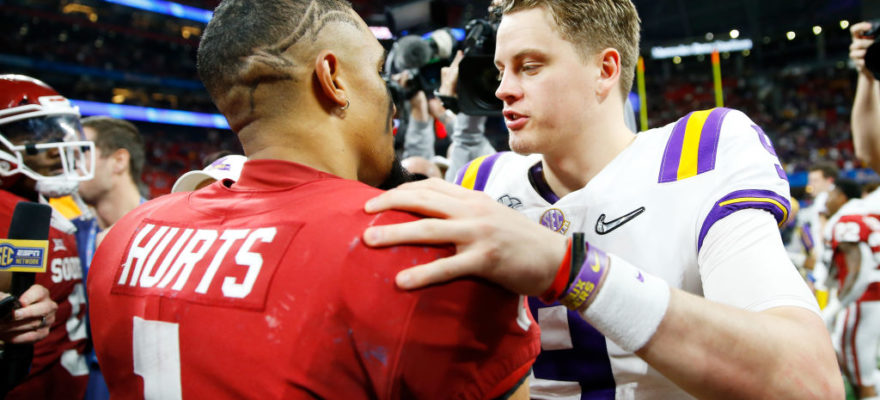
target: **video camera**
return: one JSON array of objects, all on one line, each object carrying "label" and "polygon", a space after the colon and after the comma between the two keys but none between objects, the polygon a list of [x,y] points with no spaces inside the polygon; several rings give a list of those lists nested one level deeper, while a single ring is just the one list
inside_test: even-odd
[{"label": "video camera", "polygon": [[[465,29],[465,36],[463,42],[458,42],[449,29],[440,29],[433,32],[425,39],[415,35],[405,36],[396,42],[389,55],[386,81],[399,110],[403,101],[409,99],[419,91],[429,94],[439,88],[441,68],[449,65],[456,51],[461,48],[464,56],[459,66],[459,73],[457,87],[459,110],[469,115],[479,115],[500,116],[503,104],[494,94],[498,86],[497,70],[494,65],[495,37],[501,13],[493,12],[488,19],[475,19],[468,22]],[[392,80],[390,76],[407,70],[410,76],[405,88]]]},{"label": "video camera", "polygon": [[496,18],[484,19],[475,19],[469,22],[466,27],[466,35],[463,45],[464,57],[459,65],[459,70],[457,91],[458,95],[458,105],[461,112],[470,115],[500,116],[504,104],[495,95],[499,83],[497,69],[494,64],[495,38],[500,17]]},{"label": "video camera", "polygon": [[860,35],[863,37],[872,38],[876,41],[867,48],[864,59],[866,68],[874,75],[875,79],[880,77],[880,47],[877,40],[880,33],[880,19],[870,21],[872,27]]},{"label": "video camera", "polygon": [[[417,35],[407,35],[398,40],[393,46],[386,64],[386,82],[399,109],[402,101],[409,99],[418,92],[433,93],[440,85],[440,68],[449,65],[458,46],[458,42],[448,28],[434,31],[424,39]],[[402,85],[392,79],[390,76],[405,72],[409,74],[409,79]]]}]

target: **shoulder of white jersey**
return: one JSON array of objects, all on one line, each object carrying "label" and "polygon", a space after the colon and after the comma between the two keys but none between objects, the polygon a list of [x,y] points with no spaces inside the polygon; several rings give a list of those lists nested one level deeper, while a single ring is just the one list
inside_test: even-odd
[{"label": "shoulder of white jersey", "polygon": [[699,196],[708,195],[698,238],[698,251],[710,228],[718,221],[736,211],[748,208],[762,209],[771,213],[780,226],[789,218],[790,198],[787,176],[780,165],[771,141],[764,131],[740,111],[727,108],[714,108],[709,110],[695,111],[677,121],[670,130],[663,154],[658,179],[659,184],[673,184],[706,174],[704,180],[708,186],[700,186],[706,193],[693,193]]},{"label": "shoulder of white jersey", "polygon": [[479,157],[469,162],[460,169],[456,175],[455,184],[472,190],[483,191],[495,171],[514,172],[510,169],[513,165],[523,164],[526,168],[531,165],[540,158],[536,155],[528,156],[523,156],[509,151],[505,151]]},{"label": "shoulder of white jersey", "polygon": [[879,187],[862,198],[865,211],[874,214],[880,214],[880,189]]}]

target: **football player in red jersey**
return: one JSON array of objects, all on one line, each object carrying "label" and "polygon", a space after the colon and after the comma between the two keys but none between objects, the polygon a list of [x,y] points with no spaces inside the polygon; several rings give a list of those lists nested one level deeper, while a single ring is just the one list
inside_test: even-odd
[{"label": "football player in red jersey", "polygon": [[[63,196],[75,192],[79,182],[91,178],[91,172],[85,170],[92,143],[84,140],[77,109],[65,98],[41,81],[21,75],[0,75],[0,190],[0,237],[6,237],[13,210],[18,202],[43,200],[47,197]],[[48,337],[35,343],[33,360],[28,376],[7,395],[6,399],[58,399],[81,398],[86,388],[88,372],[84,356],[86,346],[85,299],[81,265],[78,257],[73,225],[61,215],[53,211],[49,235],[49,256],[46,272],[36,274],[36,284],[48,289],[51,299],[58,305],[54,318],[43,319],[33,314],[37,328],[49,325]]]},{"label": "football player in red jersey", "polygon": [[395,211],[371,216],[362,211],[363,202],[381,192],[374,187],[396,178],[391,119],[395,110],[382,77],[383,49],[360,17],[343,1],[290,0],[263,2],[223,0],[202,36],[198,54],[199,73],[214,101],[240,139],[248,159],[237,181],[223,180],[193,192],[175,193],[147,202],[117,222],[97,250],[88,279],[94,344],[113,399],[174,398],[486,399],[528,395],[525,380],[539,349],[539,332],[517,295],[481,280],[466,279],[413,292],[396,289],[393,276],[402,268],[452,254],[449,247],[407,246],[373,249],[362,244],[361,235],[366,226],[416,220],[414,215]]},{"label": "football player in red jersey", "polygon": [[[878,260],[880,256],[880,221],[877,214],[860,214],[860,209],[850,214],[841,216],[833,226],[831,244],[832,260],[838,272],[838,285],[841,311],[838,315],[839,328],[835,330],[835,339],[838,343],[839,359],[860,399],[878,398],[877,385],[878,370],[876,360],[880,330],[880,275],[878,275]],[[865,207],[864,212],[871,208]]]}]

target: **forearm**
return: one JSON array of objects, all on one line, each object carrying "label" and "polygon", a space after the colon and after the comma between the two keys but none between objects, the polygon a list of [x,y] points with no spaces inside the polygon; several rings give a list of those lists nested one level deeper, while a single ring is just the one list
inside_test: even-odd
[{"label": "forearm", "polygon": [[859,73],[858,81],[851,119],[853,138],[856,156],[871,168],[875,170],[880,170],[880,83],[865,73]]},{"label": "forearm", "polygon": [[680,387],[699,398],[759,398],[828,399],[841,397],[842,387],[827,333],[820,319],[811,311],[795,307],[781,307],[758,313],[712,302],[673,288],[667,313],[651,340],[636,354]]},{"label": "forearm", "polygon": [[434,155],[434,136],[433,127],[430,121],[423,121],[412,119],[408,123],[404,138],[404,147],[403,158],[414,156],[418,156],[429,159]]},{"label": "forearm", "polygon": [[[703,298],[662,283],[666,292],[657,291],[657,278],[645,272],[625,272],[637,268],[621,260],[612,260],[608,276],[623,273],[628,276],[645,276],[628,286],[603,284],[594,303],[581,314],[601,332],[625,349],[629,348],[683,389],[701,397],[760,398],[787,396],[794,398],[832,398],[841,383],[830,341],[812,297],[787,257],[772,216],[762,210],[741,210],[717,222],[705,237],[698,259]],[[660,313],[663,318],[647,328],[617,338],[614,329],[602,328],[618,314],[649,309],[659,302],[667,305]],[[622,306],[590,309],[603,304],[603,296],[633,302]],[[640,325],[647,317],[627,317],[616,325]],[[622,346],[631,337],[643,337],[650,335],[635,346]],[[791,382],[791,376],[803,381]]]}]

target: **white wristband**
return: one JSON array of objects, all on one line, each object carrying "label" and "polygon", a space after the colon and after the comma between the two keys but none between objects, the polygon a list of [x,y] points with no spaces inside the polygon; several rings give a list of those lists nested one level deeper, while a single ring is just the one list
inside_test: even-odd
[{"label": "white wristband", "polygon": [[609,253],[610,265],[605,280],[596,296],[588,307],[579,311],[583,318],[605,336],[627,351],[634,352],[644,346],[656,331],[665,314],[669,304],[670,292],[669,286],[664,280],[640,270],[617,256]]}]

